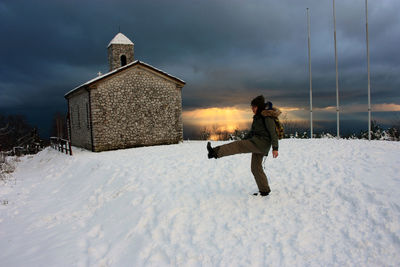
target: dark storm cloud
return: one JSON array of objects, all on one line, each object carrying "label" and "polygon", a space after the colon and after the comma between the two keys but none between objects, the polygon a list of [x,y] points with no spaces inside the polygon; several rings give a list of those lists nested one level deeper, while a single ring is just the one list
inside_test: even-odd
[{"label": "dark storm cloud", "polygon": [[[65,110],[66,104],[63,95],[72,88],[94,77],[98,71],[107,72],[107,45],[121,26],[121,31],[135,43],[135,57],[185,80],[187,84],[182,92],[184,109],[245,104],[256,94],[263,93],[276,103],[285,106],[308,107],[308,79],[306,7],[311,9],[311,46],[313,70],[314,105],[322,107],[335,105],[335,73],[333,39],[332,1],[263,1],[259,0],[243,1],[206,1],[202,0],[186,1],[182,0],[116,1],[39,1],[3,0],[0,4],[0,31],[1,41],[0,58],[0,108],[9,110],[30,107],[45,110]],[[370,1],[369,8],[371,64],[371,89],[374,103],[400,103],[399,90],[400,56],[397,46],[400,39],[400,2],[395,0]],[[340,96],[343,104],[366,103],[366,86],[365,10],[364,0],[344,1],[336,0]]]}]

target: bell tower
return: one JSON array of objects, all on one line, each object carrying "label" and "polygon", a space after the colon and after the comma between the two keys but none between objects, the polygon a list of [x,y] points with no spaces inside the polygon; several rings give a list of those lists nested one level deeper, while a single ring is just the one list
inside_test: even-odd
[{"label": "bell tower", "polygon": [[128,64],[134,61],[134,43],[122,33],[118,33],[110,42],[108,46],[108,55],[109,71],[111,71],[118,68]]}]

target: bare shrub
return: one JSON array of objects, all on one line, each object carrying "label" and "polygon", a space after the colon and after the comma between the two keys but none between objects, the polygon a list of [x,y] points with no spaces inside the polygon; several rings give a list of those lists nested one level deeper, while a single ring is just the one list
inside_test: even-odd
[{"label": "bare shrub", "polygon": [[210,138],[211,134],[211,130],[205,126],[201,128],[200,133],[200,140],[208,140]]},{"label": "bare shrub", "polygon": [[[308,121],[299,121],[291,120],[287,118],[287,113],[280,115],[280,122],[282,123],[284,130],[285,134],[285,138],[303,136],[307,136],[307,132],[309,131],[309,126],[307,122]],[[303,133],[304,134],[299,134],[299,133]]]},{"label": "bare shrub", "polygon": [[17,157],[8,157],[3,154],[5,153],[0,153],[0,181],[3,181],[1,182],[6,183],[10,181],[12,177],[11,173],[15,172],[16,164],[19,160]]},{"label": "bare shrub", "polygon": [[221,141],[232,140],[233,138],[234,133],[240,131],[237,129],[233,130],[235,131],[230,131],[226,130],[222,127],[217,124],[214,124],[208,127],[205,126],[201,128],[200,133],[200,140],[208,140]]}]

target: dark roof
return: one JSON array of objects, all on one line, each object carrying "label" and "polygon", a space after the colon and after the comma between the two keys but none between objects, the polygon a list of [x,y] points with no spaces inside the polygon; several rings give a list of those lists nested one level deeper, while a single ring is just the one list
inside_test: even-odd
[{"label": "dark roof", "polygon": [[136,65],[141,65],[151,69],[152,70],[168,77],[183,85],[186,83],[184,81],[165,72],[150,65],[145,63],[138,60],[136,60],[126,65],[111,71],[86,82],[76,87],[70,91],[65,94],[64,97],[66,98],[73,93],[81,89],[91,85],[107,77],[109,77],[119,72],[129,68]]}]

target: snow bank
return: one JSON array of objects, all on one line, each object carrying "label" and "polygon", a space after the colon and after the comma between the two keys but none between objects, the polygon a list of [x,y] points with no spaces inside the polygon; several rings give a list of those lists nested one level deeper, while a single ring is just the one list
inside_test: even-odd
[{"label": "snow bank", "polygon": [[16,183],[0,185],[0,262],[2,266],[273,266],[400,266],[400,142],[325,140],[284,140],[280,142],[280,155],[277,159],[267,158],[265,164],[272,191],[271,195],[265,198],[252,196],[256,186],[250,171],[250,155],[238,155],[216,160],[207,160],[205,142],[188,142],[176,145],[140,148],[98,153],[75,149],[73,158],[48,148],[34,156],[23,157],[14,174]]}]

